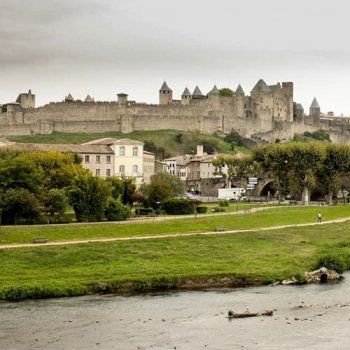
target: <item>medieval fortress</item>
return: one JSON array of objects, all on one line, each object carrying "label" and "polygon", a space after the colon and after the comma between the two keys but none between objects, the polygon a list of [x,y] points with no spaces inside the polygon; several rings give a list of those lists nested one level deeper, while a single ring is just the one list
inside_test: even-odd
[{"label": "medieval fortress", "polygon": [[209,92],[204,95],[197,86],[192,93],[186,88],[183,93],[180,100],[173,99],[173,92],[164,81],[159,91],[159,104],[155,105],[140,103],[128,100],[128,95],[124,93],[118,93],[116,101],[104,102],[96,101],[88,95],[84,101],[76,100],[69,94],[63,102],[52,102],[41,107],[35,108],[35,96],[31,91],[20,94],[15,102],[1,104],[0,121],[0,136],[12,135],[49,134],[53,132],[65,132],[69,133],[80,132],[102,132],[113,131],[127,133],[134,131],[159,130],[170,129],[184,131],[194,131],[210,134],[216,133],[225,134],[234,129],[242,135],[259,143],[264,141],[273,142],[277,139],[283,140],[292,138],[294,134],[323,129],[329,131],[333,141],[346,143],[350,143],[350,118],[335,117],[331,111],[326,115],[322,113],[316,99],[312,102],[308,114],[304,113],[304,108],[293,100],[293,82],[278,83],[274,85],[267,85],[261,78],[247,96],[240,85],[231,96],[221,96],[216,86]]}]

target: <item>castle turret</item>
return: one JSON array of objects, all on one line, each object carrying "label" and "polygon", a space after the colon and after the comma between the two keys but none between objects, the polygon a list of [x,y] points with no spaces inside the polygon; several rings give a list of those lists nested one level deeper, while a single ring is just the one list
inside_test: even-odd
[{"label": "castle turret", "polygon": [[65,102],[74,102],[74,98],[73,97],[69,92],[68,96],[65,97]]},{"label": "castle turret", "polygon": [[192,95],[192,99],[202,99],[206,97],[202,94],[202,93],[198,86],[196,86]]},{"label": "castle turret", "polygon": [[16,102],[20,104],[23,109],[31,108],[35,108],[35,94],[32,94],[31,90],[29,90],[28,93],[23,93],[19,94],[18,98],[17,98]]},{"label": "castle turret", "polygon": [[215,84],[213,88],[208,94],[208,96],[211,95],[219,95],[219,91],[216,85]]},{"label": "castle turret", "polygon": [[316,98],[314,98],[310,107],[309,112],[309,120],[313,125],[318,126],[320,125],[320,107]]},{"label": "castle turret", "polygon": [[254,114],[257,115],[259,114],[261,119],[267,122],[272,122],[273,118],[273,93],[272,89],[268,86],[263,79],[260,79],[254,87],[251,92],[251,96],[254,107]]},{"label": "castle turret", "polygon": [[241,86],[240,84],[239,84],[235,92],[236,106],[236,115],[239,117],[244,117],[245,114],[244,101],[245,96],[244,91]]},{"label": "castle turret", "polygon": [[188,88],[186,87],[181,97],[181,101],[182,105],[188,105],[190,101],[192,96]]},{"label": "castle turret", "polygon": [[168,86],[165,81],[164,82],[159,91],[159,103],[160,105],[164,105],[172,103],[172,91]]},{"label": "castle turret", "polygon": [[241,86],[240,84],[239,84],[235,92],[235,94],[243,94],[244,96],[244,91]]},{"label": "castle turret", "polygon": [[286,119],[288,122],[292,122],[294,117],[294,95],[294,91],[293,82],[282,82],[282,90],[284,95],[286,99],[287,108],[286,109]]},{"label": "castle turret", "polygon": [[94,101],[94,99],[88,94],[85,99],[84,102],[89,103],[95,102]]},{"label": "castle turret", "polygon": [[118,104],[122,105],[126,105],[128,101],[128,94],[124,93],[119,93],[117,94],[118,100]]}]

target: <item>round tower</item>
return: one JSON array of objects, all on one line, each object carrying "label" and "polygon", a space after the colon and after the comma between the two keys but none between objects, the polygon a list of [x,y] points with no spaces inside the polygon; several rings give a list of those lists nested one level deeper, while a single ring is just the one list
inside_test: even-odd
[{"label": "round tower", "polygon": [[320,124],[320,116],[321,110],[320,112],[320,107],[316,98],[314,98],[310,107],[309,112],[309,119],[312,124],[316,126],[319,126]]},{"label": "round tower", "polygon": [[159,103],[160,105],[164,105],[172,103],[172,91],[168,86],[165,81],[164,82],[159,91]]},{"label": "round tower", "polygon": [[244,117],[244,100],[245,94],[240,84],[239,84],[235,92],[236,102],[236,116],[240,117]]},{"label": "round tower", "polygon": [[190,102],[192,96],[188,88],[186,87],[181,97],[181,101],[182,105],[188,105]]}]

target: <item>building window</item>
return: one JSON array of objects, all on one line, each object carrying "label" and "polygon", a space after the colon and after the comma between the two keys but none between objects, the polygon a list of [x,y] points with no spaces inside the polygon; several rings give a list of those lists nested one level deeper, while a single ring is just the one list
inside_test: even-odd
[{"label": "building window", "polygon": [[90,163],[90,156],[89,155],[85,155],[85,163]]},{"label": "building window", "polygon": [[138,176],[138,165],[133,165],[132,172],[133,172],[133,176]]},{"label": "building window", "polygon": [[95,171],[96,176],[100,176],[100,169],[96,169],[96,173]]},{"label": "building window", "polygon": [[137,157],[138,155],[138,147],[133,147],[133,156]]},{"label": "building window", "polygon": [[126,174],[125,173],[125,166],[124,165],[120,165],[119,168],[119,173],[122,175]]},{"label": "building window", "polygon": [[111,170],[110,169],[106,169],[106,175],[107,177],[111,176]]},{"label": "building window", "polygon": [[106,157],[106,163],[111,163],[111,157],[112,156],[108,155]]},{"label": "building window", "polygon": [[96,163],[99,164],[101,159],[100,155],[96,155]]},{"label": "building window", "polygon": [[121,156],[125,156],[125,146],[120,146],[119,151],[119,155]]}]

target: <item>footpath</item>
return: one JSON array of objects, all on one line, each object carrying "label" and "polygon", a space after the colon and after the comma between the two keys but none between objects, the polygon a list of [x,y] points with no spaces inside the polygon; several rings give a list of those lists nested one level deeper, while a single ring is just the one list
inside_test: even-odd
[{"label": "footpath", "polygon": [[340,223],[345,222],[350,220],[350,217],[343,218],[325,221],[321,223],[310,223],[294,224],[275,226],[265,227],[261,228],[241,229],[217,231],[192,232],[184,233],[164,234],[141,236],[122,237],[106,238],[87,239],[79,240],[72,240],[58,241],[42,243],[30,243],[12,244],[8,244],[0,245],[0,249],[12,249],[29,248],[36,247],[36,248],[52,246],[60,246],[78,244],[100,243],[107,242],[125,241],[138,240],[159,239],[181,237],[195,236],[208,235],[218,235],[239,233],[248,232],[258,232],[274,230],[297,227],[303,227],[319,225],[323,225],[335,223]]}]

